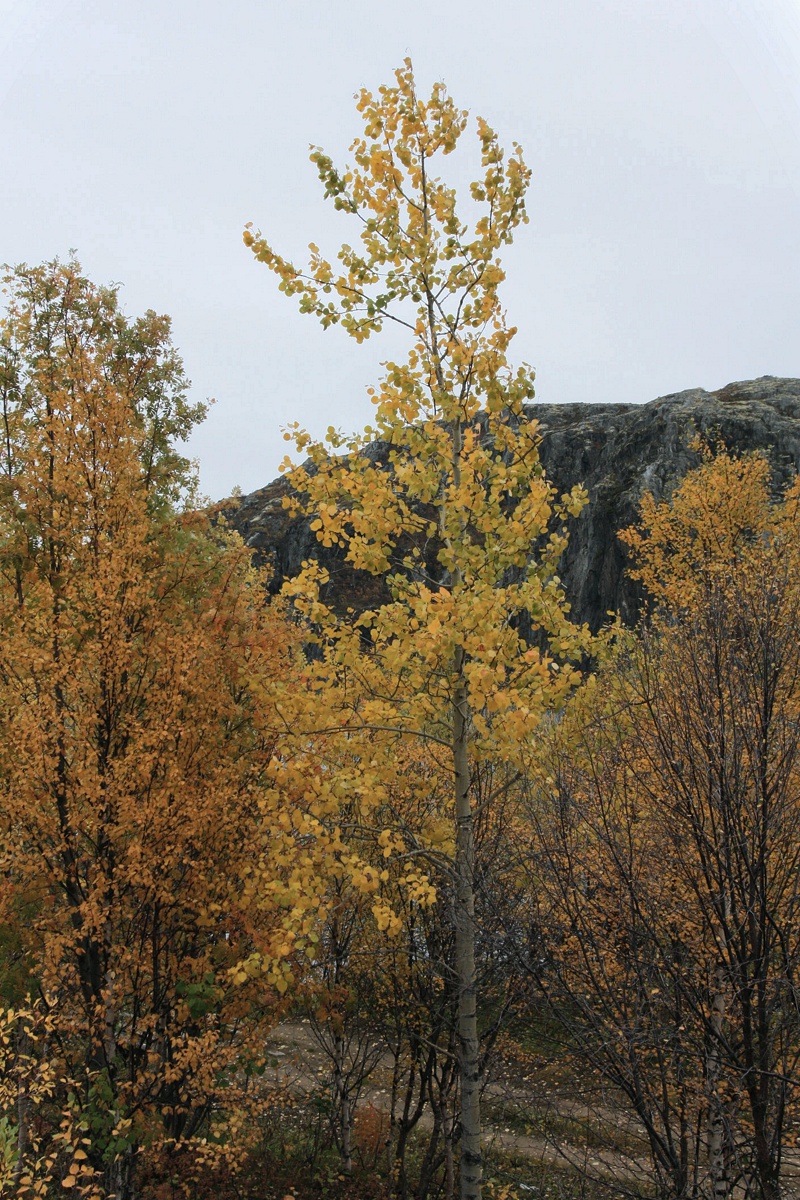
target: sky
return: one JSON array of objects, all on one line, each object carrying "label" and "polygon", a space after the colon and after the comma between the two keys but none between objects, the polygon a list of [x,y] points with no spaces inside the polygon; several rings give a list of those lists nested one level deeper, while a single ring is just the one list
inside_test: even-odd
[{"label": "sky", "polygon": [[[519,329],[509,357],[535,366],[539,402],[645,402],[660,395],[765,375],[800,376],[800,0],[326,0],[0,0],[0,261],[37,263],[76,250],[85,271],[96,283],[120,283],[123,307],[132,316],[148,308],[168,313],[197,398],[217,401],[190,443],[205,493],[213,499],[268,483],[287,449],[281,430],[295,420],[318,436],[331,424],[351,432],[370,422],[369,385],[378,379],[382,360],[403,355],[403,345],[390,333],[359,346],[338,329],[324,331],[278,292],[274,277],[242,245],[242,228],[251,221],[284,253],[300,261],[310,240],[332,253],[355,234],[347,218],[324,203],[308,145],[321,145],[341,164],[360,128],[352,97],[363,85],[375,91],[409,55],[421,94],[442,79],[459,105],[487,119],[506,146],[519,141],[534,174],[527,204],[530,218],[503,259],[508,278],[502,294],[510,322]],[[471,151],[454,166],[456,185],[466,187]]]}]

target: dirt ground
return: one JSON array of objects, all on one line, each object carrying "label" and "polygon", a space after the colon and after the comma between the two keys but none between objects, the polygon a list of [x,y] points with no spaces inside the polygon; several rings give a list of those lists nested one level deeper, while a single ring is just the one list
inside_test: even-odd
[{"label": "dirt ground", "polygon": [[[572,1169],[609,1186],[616,1182],[626,1188],[646,1185],[652,1174],[644,1130],[615,1096],[588,1096],[579,1079],[554,1068],[552,1060],[542,1064],[541,1073],[526,1063],[527,1076],[521,1078],[513,1069],[497,1075],[484,1092],[484,1134],[489,1152],[495,1147],[534,1166],[550,1164]],[[272,1084],[285,1086],[298,1095],[311,1095],[329,1076],[329,1068],[307,1020],[285,1021],[274,1030],[269,1042]],[[388,1058],[379,1061],[362,1093],[359,1105],[370,1105],[380,1112],[388,1112],[391,1066]],[[800,1200],[800,1149],[785,1151],[782,1181],[786,1200]],[[421,1122],[423,1128],[430,1127],[430,1115]]]}]

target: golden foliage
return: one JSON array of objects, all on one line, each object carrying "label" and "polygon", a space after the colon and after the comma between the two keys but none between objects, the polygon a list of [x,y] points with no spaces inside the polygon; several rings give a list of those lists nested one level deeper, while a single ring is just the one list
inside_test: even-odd
[{"label": "golden foliage", "polygon": [[793,997],[800,956],[800,851],[796,834],[800,817],[800,582],[798,484],[774,500],[765,458],[707,453],[666,503],[643,502],[641,528],[622,535],[636,553],[638,574],[658,603],[653,618],[601,678],[597,705],[580,704],[553,736],[533,812],[546,853],[538,856],[537,882],[555,970],[551,1000],[570,1022],[592,1063],[627,1094],[645,1128],[662,1188],[675,1195],[694,1177],[718,1195],[742,1181],[757,1195],[777,1196],[782,1132],[800,1058],[800,1026]]},{"label": "golden foliage", "polygon": [[[455,191],[437,175],[439,160],[454,151],[468,121],[439,83],[426,101],[419,97],[408,59],[376,97],[362,90],[357,105],[365,129],[352,145],[353,164],[340,172],[321,149],[311,151],[328,199],[359,223],[360,248],[342,245],[336,268],[313,243],[308,270],[300,271],[248,226],[244,243],[278,276],[280,288],[326,327],[337,323],[359,343],[392,321],[407,330],[411,343],[405,363],[390,362],[372,395],[376,418],[363,437],[345,438],[332,428],[323,444],[294,427],[286,435],[310,461],[291,472],[291,508],[311,515],[311,527],[322,547],[341,547],[353,569],[386,576],[391,600],[374,610],[340,620],[325,603],[326,573],[311,562],[285,590],[318,646],[307,715],[297,726],[328,738],[374,738],[375,752],[359,758],[352,786],[371,801],[380,824],[383,796],[407,790],[397,786],[398,739],[413,739],[449,781],[452,798],[416,836],[438,840],[438,845],[397,850],[424,865],[403,875],[404,894],[420,909],[428,902],[430,872],[443,871],[453,885],[452,985],[459,1004],[458,1051],[461,1063],[462,1198],[480,1196],[479,1050],[475,1004],[475,775],[479,764],[519,761],[524,743],[547,713],[561,706],[582,680],[579,664],[594,645],[587,629],[572,625],[556,566],[566,543],[566,520],[580,512],[587,498],[580,486],[559,498],[540,466],[538,430],[524,409],[533,392],[533,372],[510,367],[506,354],[515,330],[508,326],[497,293],[504,276],[499,255],[525,217],[524,198],[530,175],[517,145],[508,158],[485,120],[477,120],[482,175],[469,189],[477,217],[471,226],[457,212]],[[379,932],[402,934],[399,910],[380,899],[372,906]],[[390,860],[399,844],[391,824],[382,833]]]},{"label": "golden foliage", "polygon": [[[132,382],[117,362],[134,333],[123,322],[108,329],[96,316],[104,298],[71,266],[48,271],[10,276],[10,311],[2,325],[4,453],[0,495],[0,808],[1,922],[26,912],[20,952],[59,1061],[41,1061],[51,1104],[53,1145],[66,1109],[91,1129],[88,1162],[71,1181],[76,1189],[86,1172],[123,1196],[138,1145],[161,1138],[192,1139],[238,1064],[260,1061],[259,1020],[269,1020],[285,983],[287,889],[300,854],[298,830],[268,845],[265,830],[281,822],[287,802],[274,755],[277,720],[251,683],[293,671],[293,636],[276,609],[265,609],[263,585],[240,541],[196,512],[174,513],[170,499],[187,486],[186,464],[171,450],[169,420],[152,409],[158,379],[147,378],[166,354],[159,326]],[[256,944],[274,988],[253,1021],[251,991],[237,987],[231,975]],[[248,906],[240,882],[248,869],[268,873],[273,890],[262,888],[257,913]],[[31,1100],[24,1097],[16,1129],[24,1142]],[[24,1152],[25,1172],[36,1176],[33,1142]],[[42,1141],[36,1162],[52,1163],[54,1151]]]}]

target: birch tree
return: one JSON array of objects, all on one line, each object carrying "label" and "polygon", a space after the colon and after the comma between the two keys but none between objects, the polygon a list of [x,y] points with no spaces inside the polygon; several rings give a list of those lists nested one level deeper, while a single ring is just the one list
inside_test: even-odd
[{"label": "birch tree", "polygon": [[800,853],[798,846],[800,651],[798,526],[800,491],[797,480],[777,502],[771,494],[769,463],[761,456],[732,457],[722,452],[688,475],[669,502],[643,501],[641,528],[626,531],[640,577],[658,608],[634,645],[603,677],[603,703],[575,711],[554,735],[530,815],[538,834],[531,860],[547,949],[534,969],[543,974],[550,1003],[589,1062],[627,1098],[646,1136],[653,1161],[649,1179],[663,1199],[718,1200],[733,1196],[778,1200],[787,1127],[796,1113],[800,1031],[798,1004]]},{"label": "birch tree", "polygon": [[[293,886],[294,837],[273,833],[264,871],[281,894],[249,912],[242,881],[258,862],[264,826],[278,821],[292,801],[285,788],[268,780],[276,740],[270,710],[254,697],[253,679],[281,677],[292,635],[263,601],[262,585],[241,542],[211,529],[205,513],[175,511],[175,501],[191,484],[191,473],[173,443],[202,414],[185,403],[183,371],[169,340],[169,321],[152,313],[130,322],[117,311],[115,293],[92,286],[74,263],[19,269],[6,276],[7,308],[0,321],[0,629],[0,925],[16,930],[17,992],[39,993],[38,1007],[26,1015],[1,1014],[0,1119],[15,1130],[16,1146],[2,1194],[45,1195],[58,1183],[78,1194],[126,1199],[135,1194],[139,1147],[197,1143],[222,1093],[230,1106],[233,1064],[262,1051],[237,963],[257,944],[274,972],[269,1004],[259,980],[259,1013],[268,1016],[286,985],[280,966],[288,956],[285,892]],[[24,1041],[13,1054],[7,1030],[17,1026]]]}]

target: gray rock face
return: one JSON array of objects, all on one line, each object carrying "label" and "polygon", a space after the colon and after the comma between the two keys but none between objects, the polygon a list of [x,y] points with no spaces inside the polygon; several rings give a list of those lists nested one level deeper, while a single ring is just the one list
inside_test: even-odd
[{"label": "gray rock face", "polygon": [[[607,612],[618,612],[627,623],[635,622],[643,600],[638,588],[626,575],[626,549],[618,539],[617,532],[636,521],[639,501],[646,491],[660,499],[668,496],[687,470],[699,461],[688,445],[697,432],[738,452],[760,449],[769,455],[776,492],[800,469],[800,380],[768,377],[732,384],[714,393],[695,388],[641,405],[533,404],[526,411],[539,422],[542,436],[541,458],[547,474],[560,493],[582,481],[589,492],[589,505],[572,524],[569,543],[560,572],[576,621],[588,621],[595,630],[605,621]],[[331,572],[328,601],[340,608],[362,609],[383,599],[383,582],[350,570],[337,552],[322,550],[304,519],[290,519],[281,504],[288,487],[282,478],[234,503],[224,502],[218,506],[261,560],[271,565],[273,590],[298,571],[304,559],[319,559]]]}]

